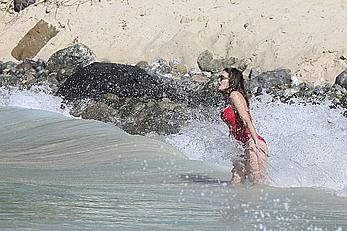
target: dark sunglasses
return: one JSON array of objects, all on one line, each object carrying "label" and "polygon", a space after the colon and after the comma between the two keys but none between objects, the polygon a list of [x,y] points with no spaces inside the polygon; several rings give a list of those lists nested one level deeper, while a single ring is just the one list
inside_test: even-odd
[{"label": "dark sunglasses", "polygon": [[226,79],[230,79],[228,77],[221,75],[219,75],[219,81],[225,80]]}]

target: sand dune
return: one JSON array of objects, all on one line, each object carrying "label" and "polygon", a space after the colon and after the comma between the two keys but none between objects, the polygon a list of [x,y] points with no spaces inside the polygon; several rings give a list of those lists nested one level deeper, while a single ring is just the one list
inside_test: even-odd
[{"label": "sand dune", "polygon": [[318,83],[328,82],[332,83],[337,75],[347,68],[347,46],[346,42],[347,28],[347,0],[333,1],[311,0],[303,1],[295,0],[291,1],[283,0],[259,0],[255,1],[247,0],[164,0],[160,1],[148,0],[139,1],[129,0],[105,0],[95,1],[91,0],[81,4],[70,1],[58,7],[53,4],[47,7],[43,4],[32,6],[17,14],[11,14],[1,13],[0,26],[0,61],[11,60],[11,51],[25,34],[30,29],[42,18],[58,28],[60,32],[40,52],[37,56],[46,59],[54,52],[78,41],[88,45],[96,54],[99,60],[134,64],[141,60],[153,61],[156,57],[162,57],[169,60],[175,58],[182,58],[188,66],[192,67],[196,66],[197,55],[208,48],[218,57],[234,56],[249,59],[249,67],[259,67],[265,71],[279,67],[289,67],[302,80]]}]

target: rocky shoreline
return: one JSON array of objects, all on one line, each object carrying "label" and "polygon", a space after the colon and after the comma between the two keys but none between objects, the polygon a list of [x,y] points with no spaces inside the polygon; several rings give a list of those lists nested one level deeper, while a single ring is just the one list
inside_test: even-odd
[{"label": "rocky shoreline", "polygon": [[[247,61],[233,57],[226,59],[215,59],[210,51],[202,52],[197,59],[199,69],[189,68],[179,59],[168,62],[160,57],[152,63],[141,61],[134,66],[123,64],[97,62],[95,54],[85,45],[78,43],[55,53],[46,61],[41,59],[35,60],[27,59],[18,63],[12,61],[0,63],[0,87],[8,88],[30,89],[34,86],[47,85],[51,90],[51,94],[57,95],[63,98],[72,115],[88,119],[93,119],[113,123],[129,133],[142,135],[153,133],[164,135],[178,133],[181,127],[191,120],[208,114],[210,110],[223,104],[223,96],[217,92],[218,76],[221,70],[225,67],[233,66],[245,71],[247,65]],[[304,82],[300,83],[290,70],[283,68],[265,72],[258,69],[253,68],[247,78],[246,86],[251,97],[257,97],[265,92],[275,99],[285,103],[292,103],[296,102],[319,104],[329,99],[331,108],[341,108],[346,109],[343,114],[347,118],[347,69],[337,76],[335,84],[317,86]]]}]

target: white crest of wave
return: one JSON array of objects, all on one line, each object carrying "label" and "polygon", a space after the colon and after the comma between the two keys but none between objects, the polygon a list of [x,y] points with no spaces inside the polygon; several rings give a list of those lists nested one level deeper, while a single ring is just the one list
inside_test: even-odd
[{"label": "white crest of wave", "polygon": [[49,87],[45,86],[34,86],[29,90],[24,90],[16,88],[8,88],[0,87],[0,106],[8,106],[25,108],[32,109],[36,109],[54,112],[68,116],[69,112],[68,108],[62,103],[62,98],[52,95]]},{"label": "white crest of wave", "polygon": [[[268,174],[269,185],[287,187],[322,187],[337,190],[342,193],[346,190],[347,172],[347,120],[342,114],[342,110],[329,108],[329,102],[318,105],[296,103],[291,105],[278,102],[273,102],[270,96],[264,95],[259,100],[255,100],[251,103],[253,120],[258,133],[264,137],[269,145],[270,155]],[[228,136],[228,127],[216,116],[220,112],[216,111],[212,119],[207,121],[195,121],[182,130],[180,134],[168,136],[166,140],[176,147],[191,159],[206,161],[228,166],[232,168],[232,160],[242,153],[242,148],[233,138]]]}]

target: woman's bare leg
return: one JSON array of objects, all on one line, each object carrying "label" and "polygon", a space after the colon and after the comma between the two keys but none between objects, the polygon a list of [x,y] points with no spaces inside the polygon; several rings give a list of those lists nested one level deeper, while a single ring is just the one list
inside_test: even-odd
[{"label": "woman's bare leg", "polygon": [[264,183],[264,181],[266,177],[267,168],[268,156],[269,152],[268,151],[268,147],[266,143],[262,141],[259,141],[260,144],[263,150],[265,150],[265,153],[261,151],[257,150],[258,164],[260,176],[260,182],[254,182],[257,183]]},{"label": "woman's bare leg", "polygon": [[237,160],[233,163],[232,176],[231,182],[234,184],[238,184],[244,182],[246,175],[246,170],[244,161],[240,160]]},{"label": "woman's bare leg", "polygon": [[247,176],[250,181],[254,183],[260,184],[264,182],[266,176],[267,160],[268,150],[267,146],[263,141],[259,141],[264,150],[266,150],[265,153],[256,149],[255,144],[252,142],[248,143],[245,150],[245,157]]}]

